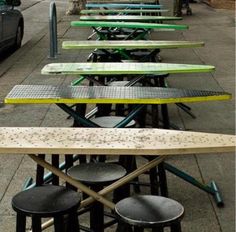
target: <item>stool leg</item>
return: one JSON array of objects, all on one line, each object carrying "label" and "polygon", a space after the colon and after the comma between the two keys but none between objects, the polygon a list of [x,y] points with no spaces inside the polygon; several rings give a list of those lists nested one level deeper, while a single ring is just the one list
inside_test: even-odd
[{"label": "stool leg", "polygon": [[16,232],[25,232],[26,222],[26,216],[22,214],[18,213],[17,212],[16,219]]},{"label": "stool leg", "polygon": [[133,232],[132,227],[129,225],[125,223],[121,222],[119,222],[117,227],[116,232]]},{"label": "stool leg", "polygon": [[151,195],[159,195],[159,184],[157,179],[157,175],[158,176],[156,167],[155,167],[151,169],[150,168],[149,174],[150,182],[150,186],[151,184],[150,189]]},{"label": "stool leg", "polygon": [[97,106],[98,110],[97,114],[96,112],[96,117],[100,117],[109,115],[109,114],[111,110],[111,104],[108,105],[100,104],[95,105]]},{"label": "stool leg", "polygon": [[179,221],[178,223],[172,224],[171,227],[171,232],[181,232],[181,224]]},{"label": "stool leg", "polygon": [[168,111],[167,104],[162,104],[161,107],[162,118],[163,124],[163,129],[169,129],[170,127],[169,116]]},{"label": "stool leg", "polygon": [[102,204],[98,202],[95,202],[92,207],[90,213],[90,227],[92,231],[101,232],[105,231],[104,230],[104,212],[104,208]]},{"label": "stool leg", "polygon": [[158,172],[159,180],[160,188],[161,196],[169,197],[168,196],[168,192],[167,181],[166,174],[163,162],[159,164],[158,167]]},{"label": "stool leg", "polygon": [[[68,169],[73,166],[73,155],[65,155],[66,173]],[[70,184],[66,182],[66,187],[75,191],[77,191],[77,189],[73,186]]]},{"label": "stool leg", "polygon": [[[63,216],[58,216],[54,217],[54,226],[55,232],[63,232],[65,231],[64,226],[64,222],[65,220]],[[69,230],[67,231],[69,232]]]},{"label": "stool leg", "polygon": [[[120,156],[119,159],[119,164],[123,166],[126,169],[127,173],[128,174],[137,169],[137,167],[136,160],[134,156]],[[114,196],[118,197],[113,199],[116,200],[113,202],[118,202],[118,201],[130,196],[130,184],[126,184],[122,186],[114,191]],[[134,185],[134,190],[136,193],[140,193],[141,192],[140,187],[139,185]],[[137,176],[137,178],[133,179],[138,183],[139,180]]]},{"label": "stool leg", "polygon": [[162,227],[155,227],[157,228],[153,228],[152,231],[153,232],[164,232],[164,228]]},{"label": "stool leg", "polygon": [[[169,129],[170,125],[168,124],[170,124],[169,120],[168,109],[167,104],[162,104],[161,107],[161,111],[163,123],[163,128],[165,129]],[[165,79],[166,78],[162,77],[160,78],[159,79],[159,83],[160,87],[165,87]]]},{"label": "stool leg", "polygon": [[[43,184],[44,182],[44,168],[42,166],[38,165],[37,164],[36,177],[36,186],[39,186]],[[37,156],[43,160],[45,159],[45,154],[40,154]]]},{"label": "stool leg", "polygon": [[[76,111],[78,115],[83,116],[85,115],[86,109],[86,104],[77,104],[76,107],[75,111]],[[79,127],[83,126],[81,123],[75,120],[74,119],[73,126],[74,127]]]},{"label": "stool leg", "polygon": [[151,107],[152,111],[152,127],[155,128],[159,128],[159,114],[158,105],[152,105],[152,109]]},{"label": "stool leg", "polygon": [[[92,231],[101,232],[105,231],[104,230],[104,207],[102,203],[95,201],[97,202],[94,202],[91,208],[90,213],[90,227]],[[101,190],[102,188],[102,186],[94,186],[90,188],[97,192]]]},{"label": "stool leg", "polygon": [[143,232],[144,230],[144,228],[140,227],[134,227],[134,232]]},{"label": "stool leg", "polygon": [[[128,173],[132,172],[137,169],[137,165],[136,158],[135,156],[131,156],[132,160],[131,159],[132,164],[131,162],[131,168],[129,172]],[[136,193],[140,193],[141,191],[140,185],[138,184],[139,185],[135,185],[133,186],[135,194]],[[139,178],[137,177],[133,180],[138,183],[139,183]],[[126,196],[128,197],[131,195]]]},{"label": "stool leg", "polygon": [[[129,184],[125,184],[114,191],[114,202],[118,202],[118,201],[130,196],[130,186]],[[118,163],[126,169],[127,173],[130,173],[131,171],[130,167],[131,168],[133,160],[133,157],[131,156],[120,156],[119,159]]]},{"label": "stool leg", "polygon": [[79,222],[77,212],[77,210],[76,210],[72,212],[71,212],[68,217],[68,231],[66,232],[77,232],[81,231],[79,229]]},{"label": "stool leg", "polygon": [[125,106],[122,104],[116,104],[115,109],[115,115],[118,116],[124,116],[124,110]]},{"label": "stool leg", "polygon": [[[55,168],[59,168],[59,155],[57,155],[53,154],[51,160],[52,158],[52,166],[57,167]],[[52,184],[55,185],[59,185],[59,177],[57,175],[53,174],[52,175]]]},{"label": "stool leg", "polygon": [[[159,195],[159,190],[160,184],[158,180],[158,178],[157,167],[155,167],[149,170],[150,188],[151,195]],[[144,158],[146,158],[149,162],[155,158],[148,156],[144,156]]]},{"label": "stool leg", "polygon": [[32,216],[32,232],[41,232],[42,231],[41,224],[41,218],[37,216]]},{"label": "stool leg", "polygon": [[136,120],[139,124],[140,129],[141,128],[145,128],[146,126],[146,119],[147,111],[147,107],[144,107],[141,111],[140,113],[139,111],[138,118],[137,116]]}]

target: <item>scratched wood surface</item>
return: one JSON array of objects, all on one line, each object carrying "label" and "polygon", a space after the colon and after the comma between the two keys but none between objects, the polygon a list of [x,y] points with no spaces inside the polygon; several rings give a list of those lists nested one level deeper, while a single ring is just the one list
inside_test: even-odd
[{"label": "scratched wood surface", "polygon": [[49,154],[95,154],[124,155],[130,154],[135,155],[175,155],[180,154],[207,153],[233,152],[235,148],[235,136],[231,135],[216,134],[196,132],[176,131],[172,130],[154,129],[141,129],[93,128],[75,128],[19,127],[0,127],[0,154],[22,154],[20,153],[34,154],[42,153]]}]

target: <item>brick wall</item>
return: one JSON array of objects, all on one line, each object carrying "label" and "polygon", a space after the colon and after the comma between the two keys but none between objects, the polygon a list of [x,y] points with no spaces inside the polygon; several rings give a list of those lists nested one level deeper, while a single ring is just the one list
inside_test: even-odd
[{"label": "brick wall", "polygon": [[205,2],[211,6],[215,8],[229,9],[234,10],[235,8],[235,0],[204,0],[204,2]]}]

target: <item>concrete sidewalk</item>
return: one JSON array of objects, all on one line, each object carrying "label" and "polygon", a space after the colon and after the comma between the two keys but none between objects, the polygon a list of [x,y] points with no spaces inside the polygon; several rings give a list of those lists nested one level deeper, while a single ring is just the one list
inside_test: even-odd
[{"label": "concrete sidewalk", "polygon": [[[203,4],[191,4],[194,15],[184,17],[183,21],[177,23],[188,24],[190,28],[188,31],[174,32],[152,32],[152,39],[181,40],[196,40],[205,41],[205,48],[161,50],[162,62],[177,63],[210,64],[216,66],[216,71],[212,73],[171,75],[168,79],[169,84],[174,87],[193,89],[216,90],[223,90],[233,94],[233,100],[220,102],[196,103],[190,105],[197,118],[193,119],[174,105],[169,106],[171,122],[187,130],[234,134],[235,124],[235,102],[234,98],[235,88],[235,59],[234,55],[235,47],[234,26],[235,20],[233,11],[225,10],[215,10]],[[204,155],[195,155],[190,156],[181,156],[169,159],[170,163],[185,171],[204,183],[208,183],[212,180],[216,181],[220,188],[225,202],[225,208],[217,208],[212,197],[187,183],[168,173],[169,196],[185,205],[186,212],[183,222],[183,232],[235,232],[235,161],[234,154]],[[49,46],[47,30],[45,29],[26,44],[17,52],[0,64],[0,101],[2,101],[15,84],[50,84],[55,85],[68,84],[76,77],[66,76],[41,76],[40,71],[45,64],[53,62],[66,62],[85,61],[89,51],[65,51],[61,49],[61,41],[66,40],[82,40],[87,38],[91,30],[84,28],[69,28],[70,21],[79,18],[76,16],[63,16],[59,23],[58,28],[60,54],[56,60],[47,59],[49,52]],[[0,155],[0,232],[15,232],[15,214],[11,207],[11,198],[22,189],[22,185],[27,177],[35,175],[35,163],[26,156],[13,156]],[[0,105],[0,126],[49,126],[64,127],[71,126],[72,121],[67,119],[65,113],[53,105]]]},{"label": "concrete sidewalk", "polygon": [[[50,0],[22,0],[22,4],[21,4],[20,8],[24,17],[25,26],[24,35],[22,43],[24,45],[39,33],[41,34],[45,34],[45,32],[41,32],[47,28],[48,28],[49,14],[49,12]],[[66,1],[60,0],[55,0],[55,1],[57,8],[57,12],[59,21],[61,17],[65,14],[68,3]]]}]

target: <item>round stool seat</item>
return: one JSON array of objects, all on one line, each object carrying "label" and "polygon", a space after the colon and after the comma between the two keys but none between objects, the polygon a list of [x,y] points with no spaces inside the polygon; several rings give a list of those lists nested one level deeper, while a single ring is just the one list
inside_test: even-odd
[{"label": "round stool seat", "polygon": [[85,183],[91,185],[98,184],[105,185],[111,182],[113,182],[119,179],[125,175],[126,171],[121,165],[109,163],[101,163],[97,162],[99,163],[83,163],[79,165],[73,167],[69,169],[67,173],[72,177],[77,180]]},{"label": "round stool seat", "polygon": [[41,217],[52,217],[58,215],[62,215],[69,214],[73,210],[79,207],[80,202],[80,198],[78,193],[74,191],[68,189],[62,186],[46,185],[37,187],[27,190],[21,192],[14,196],[12,200],[12,206],[15,211],[30,216],[36,214]]},{"label": "round stool seat", "polygon": [[117,203],[115,207],[115,212],[120,219],[126,223],[130,225],[146,228],[167,226],[172,223],[179,220],[183,217],[184,213],[184,208],[181,204],[174,200],[167,198],[159,196],[145,195],[140,195],[132,197],[126,198]]},{"label": "round stool seat", "polygon": [[[101,127],[106,128],[112,128],[114,127],[126,117],[118,116],[102,116],[100,117],[92,118],[91,121],[95,123]],[[130,127],[134,127],[136,123],[133,119],[132,121],[128,123],[125,127],[129,128]]]}]

